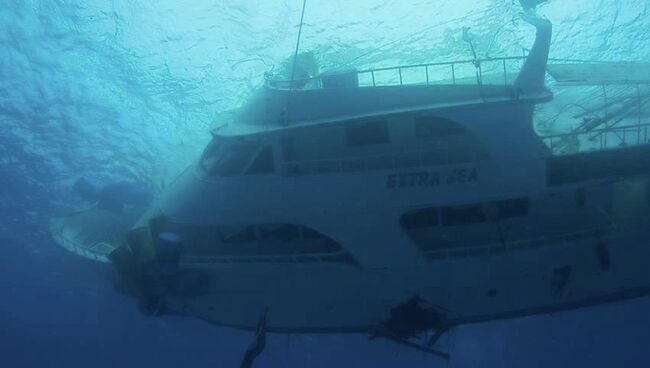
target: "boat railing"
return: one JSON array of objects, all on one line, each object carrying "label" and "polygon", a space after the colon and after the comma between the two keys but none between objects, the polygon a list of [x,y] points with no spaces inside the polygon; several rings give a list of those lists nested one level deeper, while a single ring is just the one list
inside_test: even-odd
[{"label": "boat railing", "polygon": [[358,70],[321,75],[311,78],[288,80],[278,79],[271,73],[266,73],[265,78],[267,86],[274,89],[291,90],[318,89],[324,86],[323,80],[331,77],[354,75],[359,87],[397,86],[412,85],[434,85],[438,84],[455,85],[502,85],[507,86],[512,83],[520,70],[526,58],[525,56],[506,57],[488,58],[432,63],[405,65]]},{"label": "boat railing", "polygon": [[86,258],[104,263],[108,263],[109,261],[108,255],[115,249],[115,247],[105,242],[99,241],[90,246],[80,246],[74,241],[65,236],[62,232],[55,232],[53,235],[55,239],[60,244],[66,249],[74,253]]},{"label": "boat railing", "polygon": [[283,166],[284,174],[293,176],[342,173],[363,172],[381,170],[389,170],[413,168],[439,166],[476,162],[486,158],[487,154],[482,147],[475,145],[465,145],[459,148],[446,148],[411,150],[375,155],[370,155],[314,160],[286,161]]},{"label": "boat railing", "polygon": [[587,241],[592,244],[593,239],[600,239],[608,235],[612,231],[611,227],[592,227],[569,233],[560,234],[552,236],[541,236],[533,238],[510,240],[505,240],[498,242],[493,242],[472,246],[447,248],[438,250],[433,250],[423,251],[428,258],[437,260],[448,259],[466,258],[476,256],[490,256],[501,255],[515,251],[548,247],[574,245],[578,243]]},{"label": "boat railing", "polygon": [[602,150],[626,146],[633,146],[646,144],[650,144],[650,140],[649,132],[650,124],[639,124],[634,125],[616,126],[595,129],[588,131],[572,132],[541,136],[541,138],[554,155],[568,154],[586,151]]}]

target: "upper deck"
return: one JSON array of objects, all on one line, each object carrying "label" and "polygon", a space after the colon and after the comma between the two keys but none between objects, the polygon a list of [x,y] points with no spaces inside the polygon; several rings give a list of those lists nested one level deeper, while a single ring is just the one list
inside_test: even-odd
[{"label": "upper deck", "polygon": [[321,75],[311,78],[291,80],[282,80],[267,74],[265,86],[254,94],[235,117],[235,123],[245,125],[256,125],[268,128],[346,120],[406,112],[512,102],[542,103],[552,99],[552,93],[545,87],[533,92],[516,91],[513,84],[526,58],[521,56],[399,66]]}]

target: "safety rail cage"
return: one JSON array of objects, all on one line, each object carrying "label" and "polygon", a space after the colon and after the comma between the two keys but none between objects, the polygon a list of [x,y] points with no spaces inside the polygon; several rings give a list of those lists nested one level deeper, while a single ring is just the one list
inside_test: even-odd
[{"label": "safety rail cage", "polygon": [[[601,150],[626,146],[634,146],[650,144],[649,138],[649,133],[650,123],[630,125],[606,127],[583,132],[574,132],[546,135],[540,137],[549,148],[553,154],[560,155],[586,151]],[[575,144],[580,146],[576,148],[571,146]]]},{"label": "safety rail cage", "polygon": [[[285,80],[275,79],[273,74],[266,72],[265,77],[266,85],[270,88],[287,90],[314,89],[323,88],[323,77],[332,77],[355,74],[359,82],[359,87],[398,86],[411,85],[438,85],[443,84],[450,85],[502,85],[506,86],[513,82],[527,56],[508,57],[487,58],[456,61],[407,65],[375,68],[357,71],[342,72],[302,79]],[[310,86],[307,88],[300,88],[296,86]]]},{"label": "safety rail cage", "polygon": [[[486,58],[394,66],[374,68],[357,71],[353,70],[300,79],[276,79],[272,71],[264,74],[266,84],[269,88],[289,90],[314,89],[323,88],[322,78],[327,77],[333,77],[353,74],[357,76],[360,87],[420,85],[491,85],[502,85],[507,86],[514,82],[528,56],[525,50],[523,56],[490,57]],[[609,64],[613,62],[595,60],[556,58],[548,58],[548,62],[559,63],[588,63]],[[296,86],[309,86],[307,88]]]}]

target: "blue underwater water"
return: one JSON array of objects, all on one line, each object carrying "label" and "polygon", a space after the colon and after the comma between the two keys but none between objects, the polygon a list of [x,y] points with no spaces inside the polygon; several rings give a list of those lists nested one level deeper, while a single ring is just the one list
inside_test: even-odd
[{"label": "blue underwater water", "polygon": [[[82,177],[99,186],[117,183],[134,183],[146,192],[137,198],[158,194],[183,167],[195,160],[210,138],[209,132],[244,101],[251,91],[263,83],[263,74],[293,54],[302,2],[295,0],[160,0],[1,0],[0,5],[0,254],[0,367],[236,367],[253,336],[248,332],[216,327],[196,319],[181,317],[152,317],[141,315],[133,299],[117,292],[102,270],[57,246],[46,228],[51,217],[85,207],[88,203],[73,185]],[[366,335],[269,335],[266,349],[255,367],[556,367],[650,366],[650,298],[639,299],[589,309],[460,327],[444,340],[452,355],[452,364],[384,341],[369,342]],[[519,20],[520,4],[511,0],[358,0],[308,0],[300,49],[314,53],[323,70],[351,67],[386,66],[469,58],[467,45],[462,40],[462,27],[471,27],[480,56],[520,55],[523,47],[530,47],[534,32]],[[550,0],[538,10],[555,23],[551,57],[650,62],[650,17],[647,0]]]}]

